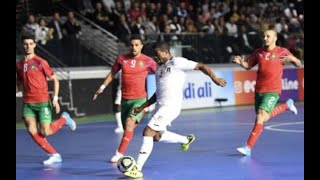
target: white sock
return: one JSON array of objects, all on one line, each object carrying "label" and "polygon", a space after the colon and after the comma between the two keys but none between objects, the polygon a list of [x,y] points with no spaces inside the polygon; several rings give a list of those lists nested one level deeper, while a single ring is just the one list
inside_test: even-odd
[{"label": "white sock", "polygon": [[183,136],[169,131],[165,131],[161,136],[161,137],[159,141],[161,142],[172,143],[182,143],[184,144],[189,142],[189,141],[186,136]]},{"label": "white sock", "polygon": [[121,112],[117,112],[116,111],[115,116],[117,123],[118,127],[119,127],[123,128],[122,123],[121,116]]},{"label": "white sock", "polygon": [[137,167],[140,172],[142,169],[142,168],[147,160],[152,151],[153,147],[153,137],[148,136],[144,136],[143,139],[143,143],[140,149],[140,150],[137,160]]}]

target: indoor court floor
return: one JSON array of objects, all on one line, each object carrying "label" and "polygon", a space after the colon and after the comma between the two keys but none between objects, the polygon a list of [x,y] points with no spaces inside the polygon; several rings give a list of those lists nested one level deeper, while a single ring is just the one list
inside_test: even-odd
[{"label": "indoor court floor", "polygon": [[[180,152],[180,144],[169,144],[158,142],[154,143],[153,151],[143,169],[144,180],[263,180],[304,180],[304,107],[303,103],[296,103],[299,115],[295,115],[288,111],[281,114],[265,124],[263,132],[252,151],[251,157],[244,157],[236,151],[237,147],[244,145],[253,126],[255,116],[253,106],[217,108],[183,111],[168,130],[185,135],[192,133],[196,135],[196,139],[187,152]],[[50,136],[48,140],[62,156],[64,162],[50,166],[45,166],[40,163],[48,157],[33,141],[24,129],[16,130],[16,180],[97,180],[130,179],[126,177],[117,169],[116,165],[107,162],[114,154],[119,144],[122,135],[114,133],[116,121],[106,122],[78,124],[76,132],[70,131],[67,127],[63,127],[57,134]],[[127,151],[127,155],[133,156],[136,160],[142,141],[142,131],[148,120],[146,116],[135,131],[134,137]]]}]

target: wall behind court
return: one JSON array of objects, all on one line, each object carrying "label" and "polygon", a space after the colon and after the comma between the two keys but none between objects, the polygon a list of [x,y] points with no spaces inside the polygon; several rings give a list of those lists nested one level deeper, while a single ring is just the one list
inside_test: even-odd
[{"label": "wall behind court", "polygon": [[[256,73],[256,69],[248,71],[243,70],[237,66],[232,66],[228,67],[215,65],[211,67],[217,75],[227,80],[227,86],[223,88],[217,86],[205,75],[198,71],[191,71],[187,73],[187,76],[183,91],[184,97],[182,109],[190,109],[214,107],[219,107],[220,103],[215,100],[218,98],[226,98],[227,102],[221,102],[221,106],[246,105],[252,105],[254,102],[254,92]],[[71,73],[73,92],[74,106],[78,108],[78,111],[87,115],[108,114],[113,112],[112,105],[113,107],[114,98],[116,87],[112,84],[106,88],[103,94],[100,95],[96,101],[92,101],[93,94],[101,84],[106,75],[111,69],[100,68],[83,71],[79,70]],[[282,79],[283,91],[279,101],[282,102],[289,98],[291,98],[296,101],[304,101],[304,68],[294,68],[286,65]],[[149,75],[147,80],[148,98],[155,92],[155,80],[154,75]],[[22,99],[16,96],[16,121],[21,121],[22,111]]]}]

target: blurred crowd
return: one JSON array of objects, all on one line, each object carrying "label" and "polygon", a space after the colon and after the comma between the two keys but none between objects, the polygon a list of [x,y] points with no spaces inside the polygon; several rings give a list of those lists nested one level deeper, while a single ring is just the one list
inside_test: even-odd
[{"label": "blurred crowd", "polygon": [[[261,46],[261,33],[267,29],[275,29],[278,33],[278,44],[286,47],[301,59],[303,59],[304,40],[304,0],[190,0],[143,0],[139,1],[123,0],[65,0],[70,8],[86,17],[118,37],[122,42],[127,42],[132,34],[140,34],[145,41],[155,41],[161,39],[188,45],[202,47],[197,49],[207,52],[198,52],[191,48],[185,48],[184,53],[188,57],[194,60],[193,56],[205,53],[217,59],[226,59],[225,57],[235,54],[249,54],[256,48]],[[22,27],[22,33],[34,34],[37,41],[44,44],[53,39],[62,39],[64,36],[68,38],[75,39],[81,34],[81,29],[71,10],[67,16],[67,21],[62,25],[59,19],[59,12],[55,12],[47,22],[41,17],[37,17],[38,21],[33,15],[29,15],[27,23]],[[202,39],[207,40],[203,43],[198,43]],[[221,52],[214,51],[218,46]]]}]

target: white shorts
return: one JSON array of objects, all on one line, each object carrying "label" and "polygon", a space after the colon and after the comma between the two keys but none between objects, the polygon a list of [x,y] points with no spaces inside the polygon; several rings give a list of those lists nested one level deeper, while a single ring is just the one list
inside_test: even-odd
[{"label": "white shorts", "polygon": [[152,129],[156,131],[165,131],[167,130],[167,126],[171,126],[171,122],[177,118],[181,111],[180,107],[179,109],[170,107],[166,107],[162,106],[163,107],[156,106],[155,110],[154,110],[150,120],[148,124],[148,126]]},{"label": "white shorts", "polygon": [[115,104],[121,105],[121,92],[122,94],[121,90],[121,86],[119,85],[117,89],[116,95],[114,103]]}]

